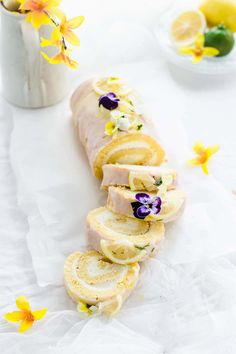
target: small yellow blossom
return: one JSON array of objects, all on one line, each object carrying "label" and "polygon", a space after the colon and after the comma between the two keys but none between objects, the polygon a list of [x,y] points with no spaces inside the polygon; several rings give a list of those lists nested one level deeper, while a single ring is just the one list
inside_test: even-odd
[{"label": "small yellow blossom", "polygon": [[42,52],[41,53],[46,60],[51,64],[59,64],[63,63],[69,67],[73,69],[77,69],[78,65],[78,63],[70,58],[70,54],[71,50],[67,49],[65,49],[62,45],[61,50],[58,54],[53,57],[49,57],[46,53]]},{"label": "small yellow blossom", "polygon": [[98,310],[99,310],[97,306],[93,305],[89,305],[82,301],[79,301],[77,307],[77,311],[80,313],[84,313],[89,316],[90,316],[98,312]]},{"label": "small yellow blossom", "polygon": [[76,34],[75,33],[74,34],[72,30],[77,28],[80,27],[84,20],[84,16],[80,16],[73,18],[69,20],[66,19],[65,15],[63,15],[60,24],[54,30],[54,32],[61,34],[69,43],[73,45],[78,46],[80,45],[80,41]]},{"label": "small yellow blossom", "polygon": [[211,47],[204,47],[204,35],[201,33],[199,33],[196,37],[195,41],[194,46],[190,47],[183,47],[179,49],[179,53],[182,54],[192,55],[192,60],[193,64],[195,64],[201,61],[203,57],[209,57],[216,56],[219,54],[219,50],[215,48]]},{"label": "small yellow blossom", "polygon": [[56,13],[59,11],[58,7],[60,4],[61,0],[19,0],[17,1],[21,4],[19,8],[19,9],[25,11],[29,11],[26,17],[26,21],[32,24],[34,28],[38,29],[40,26],[50,24],[53,22],[50,18],[51,15]]},{"label": "small yellow blossom", "polygon": [[7,321],[12,322],[21,322],[19,327],[19,331],[22,333],[26,331],[31,328],[34,322],[39,320],[43,318],[45,315],[47,311],[47,309],[43,309],[35,311],[31,311],[29,302],[28,301],[26,297],[22,296],[21,296],[16,299],[16,304],[20,311],[15,311],[7,313],[4,317]]},{"label": "small yellow blossom", "polygon": [[203,145],[200,141],[197,141],[193,147],[194,152],[198,155],[197,157],[188,161],[189,164],[192,165],[201,165],[202,167],[203,172],[206,174],[208,174],[208,169],[207,164],[211,156],[216,153],[219,149],[220,147],[217,145],[213,145],[206,148]]},{"label": "small yellow blossom", "polygon": [[40,42],[41,47],[53,46],[60,47],[60,49],[63,44],[63,42],[61,36],[57,36],[59,35],[53,31],[52,34],[51,39],[49,40],[44,38],[40,38],[41,42],[41,44]]},{"label": "small yellow blossom", "polygon": [[109,136],[111,136],[117,131],[117,127],[115,123],[111,121],[110,121],[106,123],[105,128],[105,134]]}]

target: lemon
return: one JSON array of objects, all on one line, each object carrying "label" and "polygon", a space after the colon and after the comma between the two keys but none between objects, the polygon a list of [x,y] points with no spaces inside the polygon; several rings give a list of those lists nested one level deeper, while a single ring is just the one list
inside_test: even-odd
[{"label": "lemon", "polygon": [[134,171],[131,171],[129,174],[129,180],[128,178],[130,189],[133,191],[139,191],[144,190],[151,191],[156,190],[155,183],[155,179],[151,176],[144,172],[143,173]]},{"label": "lemon", "polygon": [[105,240],[101,240],[100,243],[101,248],[104,255],[110,260],[114,263],[123,264],[121,265],[128,264],[138,262],[142,260],[146,254],[146,252],[145,248],[137,247],[131,242],[127,240],[113,241]]},{"label": "lemon", "polygon": [[221,24],[223,24],[232,31],[236,33],[236,0],[205,0],[200,7],[200,9],[203,13],[205,16],[207,21],[210,26],[215,26]]},{"label": "lemon", "polygon": [[191,11],[187,11],[182,13],[172,22],[170,34],[173,41],[177,46],[187,46],[193,44],[197,34],[204,32],[206,25],[206,21],[204,15],[198,10],[193,10]]},{"label": "lemon", "polygon": [[117,94],[117,95],[121,97],[126,96],[132,91],[120,78],[116,77],[105,77],[94,80],[93,84],[93,88],[95,92],[99,95],[103,95],[109,92],[113,92]]},{"label": "lemon", "polygon": [[219,52],[218,56],[224,56],[230,53],[234,46],[234,38],[233,33],[222,24],[220,25],[212,28],[208,31],[205,34],[205,46],[217,48]]},{"label": "lemon", "polygon": [[120,310],[122,306],[123,302],[121,295],[117,295],[113,300],[109,301],[103,302],[101,308],[102,309],[104,308],[103,312],[107,315],[110,316],[115,316]]}]

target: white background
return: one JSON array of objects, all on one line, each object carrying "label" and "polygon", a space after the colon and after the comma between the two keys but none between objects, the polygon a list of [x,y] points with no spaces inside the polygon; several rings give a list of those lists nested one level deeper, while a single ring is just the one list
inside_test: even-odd
[{"label": "white background", "polygon": [[[15,298],[20,295],[28,296],[33,309],[48,307],[48,315],[24,335],[17,333],[16,325],[0,320],[0,354],[101,353],[109,350],[114,353],[137,354],[236,354],[235,328],[236,312],[236,232],[235,221],[236,151],[235,133],[236,129],[235,103],[236,75],[210,76],[190,73],[165,62],[157,46],[154,29],[162,12],[171,6],[171,1],[92,1],[80,2],[68,0],[64,5],[69,15],[84,14],[87,19],[80,30],[81,46],[76,55],[80,63],[79,71],[73,74],[73,86],[91,76],[108,73],[122,76],[138,89],[156,124],[159,137],[167,152],[169,165],[179,171],[179,186],[187,195],[186,209],[180,219],[167,227],[166,239],[158,256],[142,265],[140,280],[136,289],[115,319],[99,318],[81,319],[75,310],[75,306],[65,293],[62,282],[64,258],[72,251],[86,249],[84,226],[87,211],[105,202],[105,194],[99,191],[99,184],[91,174],[83,149],[77,140],[71,124],[69,104],[69,95],[60,105],[40,110],[26,110],[14,108],[1,99],[0,124],[0,316],[15,308]],[[209,164],[210,176],[204,175],[199,167],[187,167],[186,160],[192,157],[192,146],[197,138],[207,145],[218,143],[221,148]]]}]

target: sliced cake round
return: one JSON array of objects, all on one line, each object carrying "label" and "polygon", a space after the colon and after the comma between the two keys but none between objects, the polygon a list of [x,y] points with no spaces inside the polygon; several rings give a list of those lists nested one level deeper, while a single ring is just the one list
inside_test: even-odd
[{"label": "sliced cake round", "polygon": [[163,184],[163,179],[170,176],[171,178],[171,182],[168,187],[169,190],[174,188],[176,184],[176,171],[172,169],[155,166],[142,166],[136,165],[114,164],[107,164],[103,166],[103,178],[101,188],[107,190],[109,186],[119,186],[128,187],[132,190],[136,190],[140,191],[145,190],[150,192],[157,191],[159,186]]},{"label": "sliced cake round", "polygon": [[104,207],[100,207],[89,212],[87,219],[87,232],[89,245],[99,251],[102,251],[107,258],[116,263],[123,264],[130,264],[134,262],[145,260],[148,256],[154,255],[164,237],[165,230],[163,222],[152,223],[148,221],[146,222],[115,213]]},{"label": "sliced cake round", "polygon": [[116,213],[141,220],[150,221],[160,221],[167,222],[175,220],[177,217],[184,204],[185,199],[185,195],[183,192],[176,190],[167,191],[164,196],[159,196],[155,193],[136,192],[120,187],[109,187],[108,192],[107,207],[112,211]]},{"label": "sliced cake round", "polygon": [[103,255],[96,251],[92,250],[85,253],[77,252],[70,255],[66,260],[64,267],[64,282],[68,293],[74,301],[78,303],[78,311],[87,312],[88,314],[99,311],[109,315],[113,315],[118,312],[126,298],[128,297],[137,282],[140,268],[138,263],[134,263],[131,265],[126,265],[114,264],[107,260]]}]

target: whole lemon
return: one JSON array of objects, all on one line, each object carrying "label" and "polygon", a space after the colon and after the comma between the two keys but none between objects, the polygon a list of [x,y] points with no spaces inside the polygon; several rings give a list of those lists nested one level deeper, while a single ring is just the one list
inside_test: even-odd
[{"label": "whole lemon", "polygon": [[224,56],[230,53],[234,46],[234,36],[232,32],[223,25],[219,25],[217,26],[212,28],[205,33],[205,46],[217,48],[219,52],[218,56]]},{"label": "whole lemon", "polygon": [[233,32],[236,32],[236,0],[205,0],[200,7],[200,9],[203,13],[205,16],[207,21],[210,26],[215,26],[221,23],[222,23]]}]

